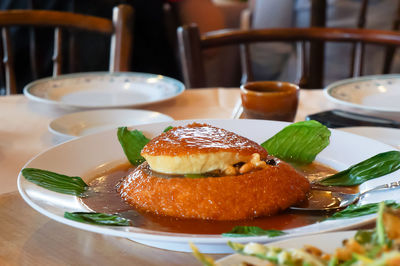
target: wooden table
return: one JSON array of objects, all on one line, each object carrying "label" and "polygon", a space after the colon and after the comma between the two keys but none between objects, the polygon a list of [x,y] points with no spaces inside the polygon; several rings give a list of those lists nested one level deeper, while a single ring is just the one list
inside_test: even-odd
[{"label": "wooden table", "polygon": [[[199,265],[190,253],[174,252],[145,246],[125,239],[97,234],[69,227],[49,219],[33,210],[22,200],[17,191],[16,181],[19,171],[28,160],[40,152],[63,141],[49,133],[47,127],[52,119],[69,112],[29,101],[22,95],[0,97],[0,178],[1,182],[0,191],[0,265],[134,265]],[[172,100],[160,104],[143,107],[143,109],[158,111],[169,115],[178,120],[186,119],[207,118],[230,119],[240,100],[239,89],[199,89],[185,91],[182,95]],[[302,91],[300,95],[300,104],[296,120],[303,120],[307,114],[333,108],[334,105],[326,101],[321,91]],[[211,255],[215,258],[219,258],[225,255]]]}]

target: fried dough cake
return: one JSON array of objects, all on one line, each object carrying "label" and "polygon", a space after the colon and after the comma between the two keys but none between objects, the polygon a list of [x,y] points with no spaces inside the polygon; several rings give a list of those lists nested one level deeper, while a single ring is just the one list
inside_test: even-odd
[{"label": "fried dough cake", "polygon": [[[208,125],[195,123],[184,127],[176,127],[151,140],[143,149],[141,155],[146,158],[146,162],[134,169],[121,183],[119,189],[122,198],[130,204],[141,210],[157,214],[185,218],[194,218],[216,220],[237,220],[272,215],[293,205],[304,200],[310,186],[307,179],[288,164],[268,155],[267,151],[255,142],[229,131]],[[190,178],[194,173],[199,178]]]}]

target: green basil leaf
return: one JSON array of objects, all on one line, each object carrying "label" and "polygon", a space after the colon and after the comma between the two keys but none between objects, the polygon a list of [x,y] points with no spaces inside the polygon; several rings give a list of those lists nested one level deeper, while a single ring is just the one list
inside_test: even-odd
[{"label": "green basil leaf", "polygon": [[[341,219],[358,217],[367,215],[375,213],[377,213],[379,208],[379,203],[370,203],[372,204],[359,205],[353,204],[349,206],[343,210],[335,213],[330,217],[329,216],[328,220]],[[394,208],[400,208],[400,204],[399,204],[394,201],[385,201],[386,206]]]},{"label": "green basil leaf", "polygon": [[275,135],[260,145],[267,150],[269,154],[273,155],[285,161],[300,164],[306,164],[311,163],[322,150],[329,145],[329,138],[331,134],[327,127],[314,120],[304,121],[295,123],[288,126],[283,129]]},{"label": "green basil leaf", "polygon": [[25,179],[42,187],[60,193],[78,196],[82,196],[83,192],[87,189],[87,184],[79,177],[73,177],[60,174],[45,170],[34,168],[24,168],[21,172]]},{"label": "green basil leaf", "polygon": [[136,166],[139,165],[146,160],[140,155],[141,151],[146,144],[151,140],[146,138],[141,131],[135,130],[130,131],[125,127],[119,127],[117,135],[118,135],[118,139],[123,149],[126,156],[131,164]]},{"label": "green basil leaf", "polygon": [[227,237],[240,237],[257,236],[266,235],[270,237],[274,237],[283,235],[286,233],[285,232],[278,230],[265,230],[259,227],[255,226],[235,226],[230,232],[224,233],[223,232],[222,236]]},{"label": "green basil leaf", "polygon": [[352,166],[345,170],[335,174],[319,182],[319,184],[327,186],[352,186],[361,184],[366,181],[388,174],[397,170],[400,168],[400,151],[390,151],[388,152],[381,153],[372,157],[357,164]]},{"label": "green basil leaf", "polygon": [[64,217],[68,219],[84,223],[87,223],[97,225],[118,226],[128,226],[132,225],[132,222],[128,219],[119,216],[115,214],[96,213],[92,212],[64,212]]},{"label": "green basil leaf", "polygon": [[173,128],[173,126],[169,126],[163,130],[163,132],[167,132]]}]

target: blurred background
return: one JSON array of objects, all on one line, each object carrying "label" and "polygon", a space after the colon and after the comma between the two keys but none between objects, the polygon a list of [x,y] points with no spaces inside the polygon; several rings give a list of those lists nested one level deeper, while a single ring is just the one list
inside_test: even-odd
[{"label": "blurred background", "polygon": [[[160,74],[183,80],[179,63],[176,30],[178,26],[193,23],[198,25],[201,33],[228,28],[242,28],[311,27],[313,22],[311,17],[313,0],[158,0],[18,0],[1,0],[0,5],[1,10],[18,9],[42,9],[66,11],[112,18],[112,8],[119,4],[129,4],[135,8],[133,53],[131,63],[131,71]],[[356,28],[360,26],[373,29],[395,29],[398,22],[399,0],[327,0],[324,21],[325,27]],[[17,83],[19,93],[28,82],[43,77],[52,76],[53,31],[49,29],[34,29],[14,27],[11,32],[14,52]],[[295,77],[294,69],[296,64],[295,47],[289,44],[256,44],[251,47],[251,58],[255,80],[277,80],[294,81]],[[67,38],[75,39],[77,44],[72,55],[64,57],[63,73],[107,70],[109,62],[109,38],[100,35],[77,32]],[[207,53],[206,68],[207,86],[236,87],[240,84],[240,62],[237,48],[229,47]],[[329,44],[326,48],[325,56],[330,63],[327,82],[347,77],[348,70],[341,60],[335,60],[342,55],[351,53],[351,46],[347,44]],[[366,51],[368,63],[364,74],[373,74],[382,57],[383,49],[371,46]],[[32,41],[37,51],[38,71],[31,71],[31,61],[30,52]],[[63,45],[65,52],[69,49],[68,45]],[[363,11],[363,3],[367,3],[367,8]],[[396,54],[393,62],[398,61]],[[399,71],[394,66],[392,71]],[[2,70],[0,75],[4,75]]]}]

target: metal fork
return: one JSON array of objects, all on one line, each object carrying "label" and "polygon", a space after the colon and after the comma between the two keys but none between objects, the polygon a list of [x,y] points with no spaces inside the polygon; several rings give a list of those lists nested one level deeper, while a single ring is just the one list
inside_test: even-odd
[{"label": "metal fork", "polygon": [[[289,208],[293,210],[310,211],[328,211],[346,207],[355,202],[364,196],[368,193],[375,191],[388,189],[392,189],[396,188],[400,186],[400,181],[392,182],[387,184],[383,184],[373,188],[366,190],[361,193],[357,193],[351,194],[339,192],[335,192],[323,190],[313,190],[314,193],[325,194],[326,197],[331,197],[333,200],[322,205],[314,204],[310,204],[307,206],[293,206]],[[313,202],[308,202],[311,203]]]}]

